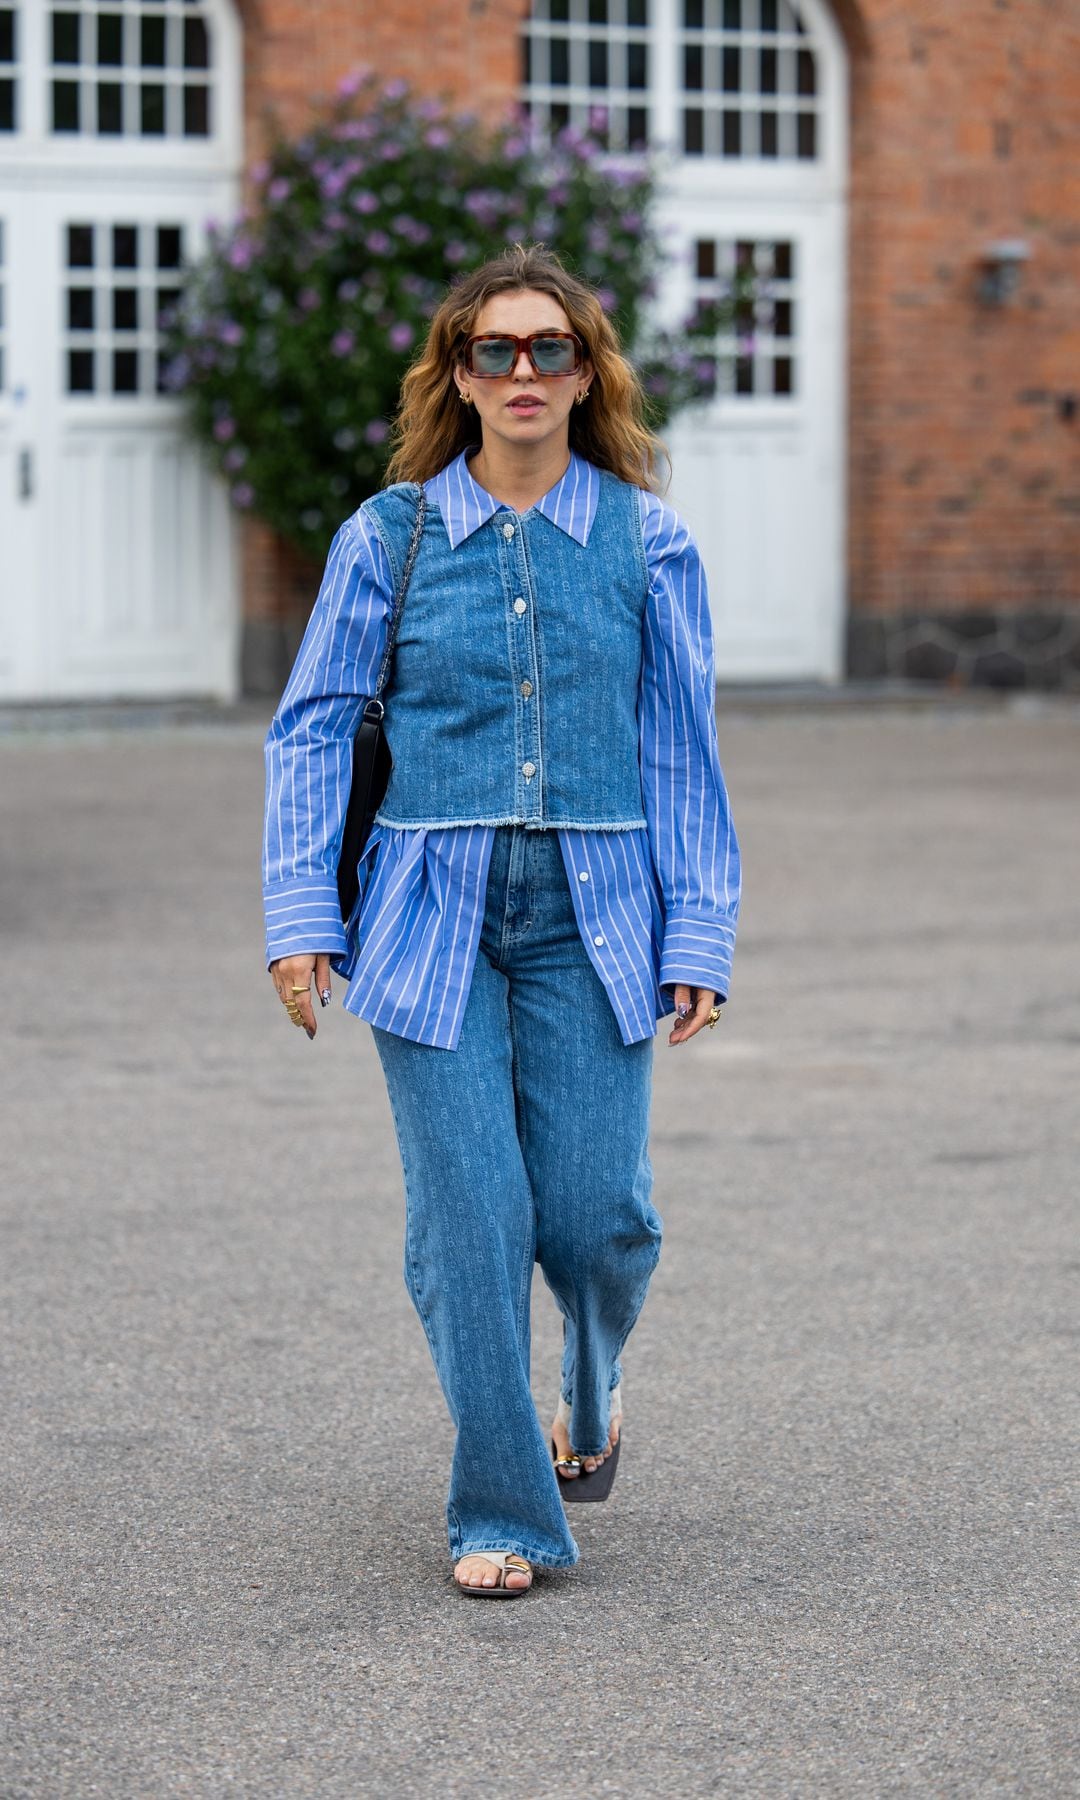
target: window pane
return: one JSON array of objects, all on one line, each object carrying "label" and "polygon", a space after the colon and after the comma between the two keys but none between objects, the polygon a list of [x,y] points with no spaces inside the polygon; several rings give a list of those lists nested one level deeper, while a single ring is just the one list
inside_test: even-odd
[{"label": "window pane", "polygon": [[10,8],[0,8],[0,62],[11,63],[15,61],[14,36],[15,38],[14,11]]},{"label": "window pane", "polygon": [[0,79],[0,131],[8,132],[15,130],[15,84],[12,79]]},{"label": "window pane", "polygon": [[140,89],[140,128],[143,135],[163,135],[165,127],[164,120],[165,90],[163,85],[151,85],[143,84]]},{"label": "window pane", "polygon": [[646,108],[632,107],[627,109],[627,144],[629,149],[634,150],[644,149],[648,142],[648,116]]},{"label": "window pane", "polygon": [[113,355],[113,393],[134,393],[138,391],[138,353],[134,350],[114,350]]},{"label": "window pane", "polygon": [[608,84],[608,46],[605,40],[590,40],[588,48],[589,56],[589,87],[604,89]]},{"label": "window pane", "polygon": [[115,225],[112,231],[112,262],[114,268],[135,268],[138,264],[138,240],[137,227],[133,225]]},{"label": "window pane", "polygon": [[799,158],[812,159],[816,156],[816,114],[800,112],[797,116],[797,154]]},{"label": "window pane", "polygon": [[94,352],[90,350],[69,350],[68,355],[68,392],[94,392]]},{"label": "window pane", "polygon": [[165,17],[151,15],[142,17],[140,24],[140,59],[143,67],[164,67],[166,59],[165,52]]},{"label": "window pane", "polygon": [[73,224],[68,226],[67,239],[67,266],[72,268],[79,267],[92,267],[94,263],[94,229],[92,225]]},{"label": "window pane", "polygon": [[118,288],[113,290],[113,329],[117,331],[129,331],[136,330],[138,326],[138,290],[134,288]]},{"label": "window pane", "polygon": [[185,136],[194,137],[208,136],[210,131],[209,116],[209,88],[200,86],[186,86],[183,91],[183,131]]},{"label": "window pane", "polygon": [[184,20],[183,43],[183,60],[185,68],[194,69],[209,69],[209,44],[205,22],[200,18],[189,18]]},{"label": "window pane", "polygon": [[627,0],[627,24],[632,27],[646,27],[648,22],[647,11],[647,0]]},{"label": "window pane", "polygon": [[551,85],[564,86],[569,84],[569,45],[566,39],[555,39],[549,45],[550,71],[549,80]]},{"label": "window pane", "polygon": [[78,132],[80,125],[79,87],[77,82],[69,81],[53,81],[52,86],[52,131],[57,132]]},{"label": "window pane", "polygon": [[699,44],[687,44],[684,49],[684,68],[683,83],[685,91],[700,92],[703,87],[703,47]]},{"label": "window pane", "polygon": [[689,109],[684,112],[684,152],[689,155],[699,155],[703,153],[704,139],[704,113],[699,109]]},{"label": "window pane", "polygon": [[68,292],[68,330],[92,330],[94,326],[94,310],[95,296],[93,288],[70,288]]},{"label": "window pane", "polygon": [[181,260],[181,228],[173,226],[159,226],[157,230],[157,259],[156,266],[160,269],[179,268]]},{"label": "window pane", "polygon": [[121,134],[123,129],[122,110],[122,89],[119,83],[97,83],[97,127],[99,135],[108,135]]},{"label": "window pane", "polygon": [[630,89],[643,90],[647,85],[647,45],[640,43],[630,43],[627,47],[627,84]]},{"label": "window pane", "polygon": [[57,12],[52,14],[52,60],[54,64],[77,64],[80,60],[80,15],[76,13],[67,13]]},{"label": "window pane", "polygon": [[119,66],[123,63],[122,20],[121,16],[112,14],[103,14],[98,16],[97,27],[97,58],[99,66]]}]

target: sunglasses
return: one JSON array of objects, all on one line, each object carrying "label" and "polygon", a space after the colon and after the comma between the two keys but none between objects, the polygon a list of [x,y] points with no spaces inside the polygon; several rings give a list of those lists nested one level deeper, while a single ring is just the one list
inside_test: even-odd
[{"label": "sunglasses", "polygon": [[581,340],[571,331],[537,331],[520,338],[510,334],[490,333],[470,337],[464,345],[462,360],[466,373],[475,378],[504,377],[511,374],[522,351],[526,354],[537,377],[563,376],[577,373],[583,365],[584,349]]}]

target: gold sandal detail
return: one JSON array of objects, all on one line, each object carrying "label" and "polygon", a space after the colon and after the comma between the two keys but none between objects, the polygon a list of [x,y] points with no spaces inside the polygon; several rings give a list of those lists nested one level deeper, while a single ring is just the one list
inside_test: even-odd
[{"label": "gold sandal detail", "polygon": [[[455,1583],[461,1593],[487,1597],[517,1597],[528,1592],[531,1588],[533,1571],[529,1562],[518,1554],[504,1551],[468,1552],[459,1561],[474,1557],[488,1562],[499,1570],[499,1580],[493,1587],[458,1581],[455,1572]],[[526,1574],[531,1578],[526,1585],[519,1587],[507,1587],[506,1582],[506,1572],[511,1569]]]}]

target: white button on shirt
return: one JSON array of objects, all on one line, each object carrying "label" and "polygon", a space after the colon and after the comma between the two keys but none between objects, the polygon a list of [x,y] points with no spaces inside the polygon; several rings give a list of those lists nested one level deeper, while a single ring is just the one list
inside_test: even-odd
[{"label": "white button on shirt", "polygon": [[596,935],[593,941],[596,946],[601,947],[605,944],[605,938],[601,935]]},{"label": "white button on shirt", "polygon": [[579,880],[585,882],[589,880],[589,871],[584,869],[578,871]]},{"label": "white button on shirt", "polygon": [[513,609],[519,616],[525,613],[527,609],[525,600],[519,596],[513,603]]},{"label": "white button on shirt", "polygon": [[530,761],[526,761],[522,766],[522,772],[528,780],[536,773],[536,765]]},{"label": "white button on shirt", "polygon": [[512,523],[506,523],[503,527],[503,535],[506,540],[513,539],[515,528]]}]

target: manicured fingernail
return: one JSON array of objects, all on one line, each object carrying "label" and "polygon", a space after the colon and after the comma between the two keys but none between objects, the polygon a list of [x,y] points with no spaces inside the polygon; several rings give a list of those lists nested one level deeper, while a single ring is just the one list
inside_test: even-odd
[{"label": "manicured fingernail", "polygon": [[328,986],[326,989],[321,990],[319,995],[322,1006],[327,1006],[331,1000],[331,991]]},{"label": "manicured fingernail", "polygon": [[314,1039],[315,1035],[314,1029],[305,1026],[306,1034],[310,1040]]}]

